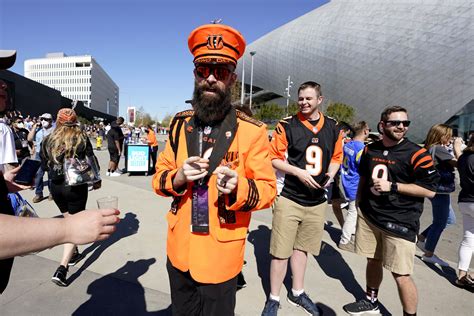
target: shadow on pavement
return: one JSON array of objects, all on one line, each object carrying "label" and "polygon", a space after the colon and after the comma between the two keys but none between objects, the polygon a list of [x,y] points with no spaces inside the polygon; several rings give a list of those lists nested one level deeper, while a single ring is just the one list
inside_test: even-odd
[{"label": "shadow on pavement", "polygon": [[105,250],[113,244],[119,241],[120,239],[125,238],[137,233],[139,226],[139,221],[134,213],[129,212],[125,214],[125,217],[116,225],[117,231],[113,234],[107,239],[103,241],[99,241],[94,243],[82,252],[85,257],[90,253],[92,253],[84,262],[80,268],[73,274],[67,279],[69,285],[82,274],[81,273],[87,269],[90,265],[98,259]]},{"label": "shadow on pavement", "polygon": [[[359,300],[365,296],[365,291],[355,278],[351,268],[344,259],[340,252],[327,243],[323,241],[321,247],[321,251],[319,256],[313,256],[325,274],[329,277],[340,281],[345,290],[353,295],[355,300]],[[380,311],[382,315],[391,315],[391,313],[379,302]],[[341,306],[346,304],[351,302],[344,302]]]},{"label": "shadow on pavement", "polygon": [[[267,298],[270,292],[270,265],[272,257],[269,252],[270,246],[270,241],[271,231],[268,227],[263,225],[259,225],[257,229],[250,232],[248,236],[248,241],[254,245],[254,253],[256,261],[258,275],[261,280],[262,288]],[[291,290],[291,272],[288,267],[287,273],[284,280],[284,284],[288,292]]]},{"label": "shadow on pavement", "polygon": [[324,225],[324,229],[329,235],[331,239],[336,245],[338,244],[341,237],[341,229],[337,228],[333,226],[333,222],[329,221],[327,221]]},{"label": "shadow on pavement", "polygon": [[337,314],[333,309],[326,305],[322,303],[316,303],[317,306],[321,309],[322,313],[322,315],[327,316],[336,316]]},{"label": "shadow on pavement", "polygon": [[435,272],[440,276],[445,278],[447,280],[452,284],[454,285],[454,283],[457,278],[457,274],[455,269],[451,267],[447,266],[449,267],[438,266],[432,263],[430,263],[423,261],[419,255],[415,256],[428,267]]},{"label": "shadow on pavement", "polygon": [[138,278],[147,272],[150,266],[156,262],[155,258],[134,261],[129,261],[115,272],[104,276],[96,280],[89,285],[86,292],[91,295],[90,299],[81,305],[72,315],[167,315],[171,315],[171,313],[165,313],[169,308],[165,310],[156,312],[148,312],[146,308],[145,293],[144,289],[139,283]]}]

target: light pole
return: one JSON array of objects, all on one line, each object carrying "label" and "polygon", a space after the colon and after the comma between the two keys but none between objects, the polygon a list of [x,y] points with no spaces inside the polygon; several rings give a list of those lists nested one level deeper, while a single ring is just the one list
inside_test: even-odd
[{"label": "light pole", "polygon": [[285,93],[287,98],[286,107],[286,116],[289,116],[289,104],[290,94],[290,90],[293,84],[292,80],[291,82],[290,74],[287,79],[287,88],[285,88]]},{"label": "light pole", "polygon": [[242,71],[241,88],[241,106],[244,106],[245,88],[244,82],[245,76],[245,55],[244,58],[242,60]]},{"label": "light pole", "polygon": [[250,111],[252,107],[252,103],[253,85],[253,68],[254,56],[256,53],[256,51],[252,51],[250,52],[251,58],[251,67],[250,84],[250,94],[249,105]]}]

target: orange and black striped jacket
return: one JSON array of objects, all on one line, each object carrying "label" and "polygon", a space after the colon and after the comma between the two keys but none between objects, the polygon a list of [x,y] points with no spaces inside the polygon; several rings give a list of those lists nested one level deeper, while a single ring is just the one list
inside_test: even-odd
[{"label": "orange and black striped jacket", "polygon": [[[173,266],[182,271],[189,271],[194,280],[204,283],[222,283],[234,277],[242,270],[245,242],[252,211],[270,207],[276,195],[276,180],[269,156],[269,144],[266,127],[264,124],[247,116],[240,111],[234,112],[236,123],[235,135],[221,163],[235,170],[239,174],[237,190],[234,194],[219,196],[216,185],[216,176],[212,175],[208,181],[209,234],[196,234],[190,232],[193,182],[188,183],[184,192],[177,192],[173,189],[172,180],[188,155],[187,133],[193,132],[190,123],[194,111],[184,111],[176,115],[172,122],[169,139],[164,150],[159,156],[153,181],[153,188],[157,194],[174,198],[170,210],[167,214],[168,227],[167,254]],[[225,136],[231,136],[230,130]]]}]

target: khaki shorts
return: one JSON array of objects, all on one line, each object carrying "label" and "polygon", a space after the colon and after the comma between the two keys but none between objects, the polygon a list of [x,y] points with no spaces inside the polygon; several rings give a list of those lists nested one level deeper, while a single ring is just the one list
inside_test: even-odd
[{"label": "khaki shorts", "polygon": [[324,229],[325,213],[328,204],[325,202],[316,206],[302,206],[280,195],[276,200],[274,205],[273,212],[272,231],[270,245],[270,254],[277,258],[284,259],[289,258],[292,254],[294,249],[304,251],[314,255],[318,255],[320,251],[322,237]]},{"label": "khaki shorts", "polygon": [[395,236],[388,233],[369,223],[359,211],[355,239],[355,247],[356,253],[364,256],[370,258],[381,260],[384,268],[394,273],[401,275],[410,275],[413,273],[415,252],[416,252],[416,244],[407,240]]}]

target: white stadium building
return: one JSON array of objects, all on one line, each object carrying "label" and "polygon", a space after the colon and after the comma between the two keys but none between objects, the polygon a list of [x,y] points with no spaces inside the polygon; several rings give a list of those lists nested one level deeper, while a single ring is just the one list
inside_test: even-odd
[{"label": "white stadium building", "polygon": [[422,141],[430,127],[436,123],[448,122],[458,130],[460,136],[465,136],[474,129],[474,1],[396,0],[333,0],[328,3],[280,27],[247,46],[244,62],[240,60],[238,68],[239,78],[242,74],[242,65],[245,64],[245,84],[250,83],[251,63],[250,52],[255,52],[253,59],[253,86],[262,90],[255,94],[255,100],[266,93],[284,96],[288,75],[294,83],[290,91],[290,98],[296,101],[298,85],[309,80],[321,83],[323,94],[327,101],[341,102],[353,106],[356,110],[356,120],[366,120],[373,128],[379,120],[382,109],[388,105],[401,105],[408,108],[411,122],[409,137],[416,141]]}]

